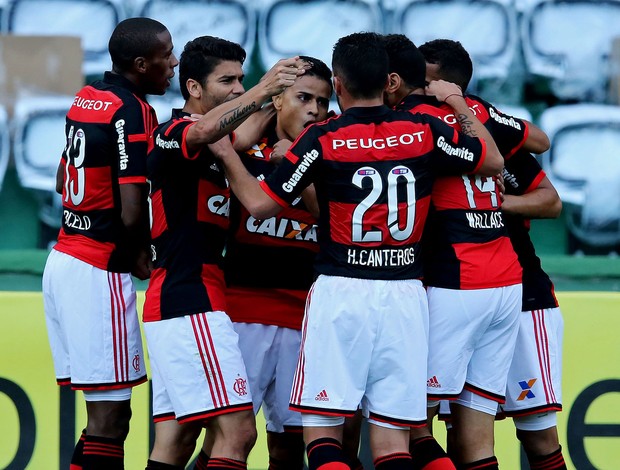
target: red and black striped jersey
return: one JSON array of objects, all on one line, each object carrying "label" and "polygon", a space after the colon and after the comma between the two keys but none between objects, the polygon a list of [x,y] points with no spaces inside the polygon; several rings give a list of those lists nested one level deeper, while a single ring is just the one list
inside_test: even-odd
[{"label": "red and black striped jersey", "polygon": [[150,195],[152,216],[151,232],[154,261],[154,267],[146,293],[143,318],[145,322],[172,318],[191,314],[218,310],[225,311],[225,284],[223,270],[223,251],[229,223],[229,188],[223,170],[214,157],[206,147],[193,154],[188,153],[186,141],[187,132],[195,122],[183,118],[190,114],[174,109],[171,120],[159,126],[154,133],[154,145],[148,156],[147,165],[151,191]]},{"label": "red and black striped jersey", "polygon": [[[452,289],[477,289],[498,287],[521,283],[521,268],[508,236],[500,206],[500,196],[493,177],[463,174],[439,177],[433,186],[430,213],[424,236],[424,277],[426,285]],[[502,114],[489,104],[476,97],[466,97],[466,102],[472,111],[491,133],[502,155],[511,155],[522,145],[527,136],[527,126],[525,122]],[[435,98],[422,95],[408,95],[397,108],[434,116],[456,129],[460,128],[451,106],[438,102]]]},{"label": "red and black striped jersey", "polygon": [[[523,286],[522,311],[530,311],[557,307],[558,303],[554,291],[554,286],[546,272],[542,269],[541,262],[536,254],[534,246],[529,236],[530,220],[517,215],[505,214],[505,221],[511,241],[523,270],[522,282]],[[510,194],[520,196],[536,189],[546,175],[534,156],[525,151],[521,150],[514,155],[506,164],[503,172],[506,194]]]},{"label": "red and black striped jersey", "polygon": [[261,182],[263,189],[282,206],[292,203],[309,183],[314,182],[320,209],[319,252],[314,267],[319,274],[370,279],[421,279],[420,240],[428,211],[431,189],[436,173],[447,172],[458,174],[475,171],[481,165],[486,153],[485,142],[460,134],[437,119],[424,115],[393,111],[384,106],[351,108],[339,116],[308,127],[297,139],[276,171]]},{"label": "red and black striped jersey", "polygon": [[[228,290],[227,300],[228,308],[227,312],[233,321],[268,324],[291,328],[300,329],[304,311],[306,295],[314,279],[313,261],[318,250],[317,220],[308,212],[300,197],[276,216],[261,220],[252,217],[232,193],[231,197],[230,214],[230,235],[227,242],[225,257],[225,272]],[[270,160],[270,155],[278,139],[273,128],[269,133],[250,149],[239,155],[251,174],[262,180],[274,171],[276,167]]]},{"label": "red and black striped jersey", "polygon": [[130,247],[127,230],[121,219],[120,184],[146,184],[146,159],[149,137],[157,124],[155,112],[132,82],[119,75],[107,71],[103,79],[81,89],[77,94],[66,118],[66,146],[61,159],[64,176],[62,196],[63,208],[62,226],[54,249],[66,253],[101,269],[116,272],[131,272],[137,253]]}]

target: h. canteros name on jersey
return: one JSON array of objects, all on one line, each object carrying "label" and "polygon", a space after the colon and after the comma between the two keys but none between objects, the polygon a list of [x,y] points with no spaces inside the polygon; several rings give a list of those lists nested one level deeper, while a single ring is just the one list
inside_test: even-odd
[{"label": "h. canteros name on jersey", "polygon": [[391,248],[363,249],[349,248],[347,251],[347,263],[353,265],[358,265],[372,267],[399,267],[414,264],[415,260],[415,251],[413,247],[407,247],[403,248]]}]

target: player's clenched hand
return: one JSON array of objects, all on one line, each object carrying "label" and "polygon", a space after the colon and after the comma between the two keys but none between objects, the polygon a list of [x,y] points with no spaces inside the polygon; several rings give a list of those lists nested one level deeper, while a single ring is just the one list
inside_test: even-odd
[{"label": "player's clenched hand", "polygon": [[504,182],[503,173],[499,173],[494,179],[498,190],[499,191],[500,199],[503,203],[504,200],[505,190],[505,186]]},{"label": "player's clenched hand", "polygon": [[265,87],[268,94],[271,95],[276,95],[280,93],[286,88],[292,86],[295,82],[296,78],[304,73],[307,66],[308,65],[297,57],[294,58],[282,59],[275,64],[260,80],[260,84]]},{"label": "player's clenched hand", "polygon": [[426,95],[435,96],[439,101],[444,102],[452,95],[463,96],[463,92],[459,86],[453,83],[447,81],[441,80],[433,80],[426,86],[425,91]]},{"label": "player's clenched hand", "polygon": [[270,162],[274,163],[274,164],[278,165],[292,144],[291,140],[286,139],[282,139],[275,144],[273,148],[272,152],[270,156]]},{"label": "player's clenched hand", "polygon": [[149,278],[153,269],[153,264],[150,253],[145,249],[139,252],[136,262],[132,271],[132,275],[141,280],[145,280]]}]

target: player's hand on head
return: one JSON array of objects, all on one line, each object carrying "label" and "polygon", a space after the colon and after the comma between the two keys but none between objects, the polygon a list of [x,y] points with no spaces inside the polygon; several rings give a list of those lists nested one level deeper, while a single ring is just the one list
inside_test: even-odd
[{"label": "player's hand on head", "polygon": [[273,148],[272,152],[270,156],[270,162],[271,162],[277,165],[281,162],[290,146],[293,145],[291,141],[287,139],[282,139],[275,144]]},{"label": "player's hand on head", "polygon": [[463,92],[459,86],[453,83],[443,80],[432,80],[425,88],[425,94],[431,96],[435,96],[440,102],[445,102],[447,98],[453,95],[463,96]]},{"label": "player's hand on head", "polygon": [[272,95],[276,95],[280,93],[286,88],[292,86],[295,82],[296,78],[304,73],[307,66],[305,62],[301,61],[297,56],[292,58],[284,59],[279,60],[260,80],[262,84],[266,87],[268,94]]}]

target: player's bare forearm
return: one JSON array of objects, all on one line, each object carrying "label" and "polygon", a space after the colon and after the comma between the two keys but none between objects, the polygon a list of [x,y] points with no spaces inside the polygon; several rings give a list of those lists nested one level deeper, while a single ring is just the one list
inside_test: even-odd
[{"label": "player's bare forearm", "polygon": [[540,154],[548,150],[550,146],[550,141],[547,135],[544,131],[534,124],[530,122],[526,121],[528,126],[528,135],[523,147],[527,151],[535,153]]},{"label": "player's bare forearm", "polygon": [[519,215],[529,219],[558,218],[562,209],[562,203],[557,193],[553,187],[540,186],[532,191],[520,196],[511,195],[507,194],[503,196],[502,209],[505,213]]},{"label": "player's bare forearm", "polygon": [[255,143],[259,141],[275,118],[276,114],[275,107],[271,103],[264,106],[258,111],[254,113],[250,116],[239,126],[235,132],[235,139],[233,143],[233,148],[237,151],[241,152],[247,150],[252,147]]},{"label": "player's bare forearm", "polygon": [[220,141],[209,145],[209,149],[219,160],[223,166],[232,191],[252,216],[258,219],[262,219],[270,217],[277,214],[282,208],[270,197],[263,191],[257,179],[249,173],[232,147],[228,139],[221,139]]}]

